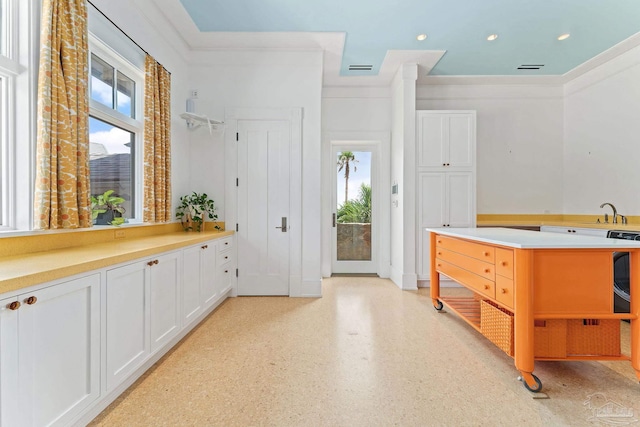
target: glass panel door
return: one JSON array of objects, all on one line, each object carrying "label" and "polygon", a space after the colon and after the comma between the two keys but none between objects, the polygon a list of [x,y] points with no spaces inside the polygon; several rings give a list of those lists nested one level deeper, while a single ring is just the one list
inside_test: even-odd
[{"label": "glass panel door", "polygon": [[367,147],[355,146],[351,149],[347,146],[335,146],[333,151],[335,160],[334,191],[334,246],[333,250],[334,256],[332,272],[337,273],[376,273],[376,267],[374,263],[375,253],[374,247],[375,241],[373,210],[373,171],[372,167],[374,155],[373,150]]}]

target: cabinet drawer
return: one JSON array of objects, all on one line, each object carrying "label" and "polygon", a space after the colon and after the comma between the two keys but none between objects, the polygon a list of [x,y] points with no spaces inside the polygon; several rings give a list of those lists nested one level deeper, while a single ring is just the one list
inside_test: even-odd
[{"label": "cabinet drawer", "polygon": [[495,267],[493,263],[486,262],[455,252],[442,248],[437,248],[436,253],[437,257],[445,261],[469,271],[487,279],[492,281],[495,280]]},{"label": "cabinet drawer", "polygon": [[496,254],[495,252],[496,262],[496,274],[513,280],[513,251],[508,249],[496,248]]},{"label": "cabinet drawer", "polygon": [[230,250],[226,251],[218,252],[217,257],[217,265],[220,266],[231,262],[232,258],[232,252]]},{"label": "cabinet drawer", "polygon": [[491,298],[495,298],[495,284],[494,282],[450,263],[436,257],[436,270],[474,291]]},{"label": "cabinet drawer", "polygon": [[233,237],[229,237],[223,238],[218,240],[217,243],[218,251],[221,252],[226,250],[232,248],[233,244]]},{"label": "cabinet drawer", "polygon": [[495,248],[490,246],[466,241],[445,236],[439,235],[436,238],[436,246],[466,255],[467,256],[491,263],[494,263],[495,259]]},{"label": "cabinet drawer", "polygon": [[514,284],[513,280],[499,275],[496,276],[495,287],[496,300],[505,307],[513,309],[514,299]]}]

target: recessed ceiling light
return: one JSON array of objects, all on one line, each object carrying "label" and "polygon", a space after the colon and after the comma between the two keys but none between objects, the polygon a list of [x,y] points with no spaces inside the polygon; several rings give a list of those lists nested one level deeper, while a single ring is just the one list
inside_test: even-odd
[{"label": "recessed ceiling light", "polygon": [[419,41],[423,41],[427,39],[427,35],[423,33],[424,34],[420,34],[415,38]]},{"label": "recessed ceiling light", "polygon": [[569,33],[565,33],[561,35],[556,38],[561,41],[566,39],[570,37],[570,34]]},{"label": "recessed ceiling light", "polygon": [[498,37],[498,35],[496,34],[492,34],[487,37],[488,42],[489,41],[493,41],[497,39]]}]

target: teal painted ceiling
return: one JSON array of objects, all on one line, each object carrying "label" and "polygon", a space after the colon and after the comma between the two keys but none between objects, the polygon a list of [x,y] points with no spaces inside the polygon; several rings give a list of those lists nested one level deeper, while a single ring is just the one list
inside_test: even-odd
[{"label": "teal painted ceiling", "polygon": [[[340,75],[377,75],[388,50],[446,50],[445,54],[431,71],[430,75],[561,75],[640,31],[640,0],[325,0],[321,1],[299,0],[180,0],[201,32],[344,32],[346,36]],[[349,71],[349,65],[372,65],[372,71]],[[521,65],[544,65],[536,70],[518,70]],[[563,33],[571,33],[568,39],[560,41],[556,38]],[[417,34],[427,34],[427,39],[421,42],[416,39]],[[486,41],[490,33],[499,35],[495,41]]]}]

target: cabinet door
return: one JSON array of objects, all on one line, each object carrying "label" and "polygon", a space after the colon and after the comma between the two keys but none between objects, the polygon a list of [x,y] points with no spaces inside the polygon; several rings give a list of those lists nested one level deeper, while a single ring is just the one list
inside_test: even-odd
[{"label": "cabinet door", "polygon": [[143,362],[150,352],[149,331],[149,301],[146,297],[149,293],[149,273],[150,269],[144,261],[135,263],[107,271],[105,306],[106,310],[106,384],[107,390],[111,390],[121,382]]},{"label": "cabinet door", "polygon": [[22,304],[18,316],[20,403],[20,424],[37,426],[52,425],[68,425],[71,418],[75,417],[99,396],[100,364],[100,275],[94,274],[89,276],[45,288],[19,297]]},{"label": "cabinet door", "polygon": [[439,227],[446,226],[448,219],[446,213],[447,174],[439,172],[419,173],[418,184],[418,223],[421,228],[426,227]]},{"label": "cabinet door", "polygon": [[205,244],[183,249],[183,272],[182,295],[182,309],[183,327],[194,321],[201,312],[203,307],[200,291],[201,283],[201,252],[209,248]]},{"label": "cabinet door", "polygon": [[0,426],[15,426],[20,424],[19,421],[18,393],[16,391],[19,385],[18,376],[18,310],[9,308],[9,304],[17,302],[17,298],[13,298],[0,300]]},{"label": "cabinet door", "polygon": [[418,166],[431,167],[444,167],[446,164],[446,144],[447,118],[445,115],[431,112],[418,112],[417,117],[417,134]]},{"label": "cabinet door", "polygon": [[151,351],[153,352],[165,344],[180,331],[180,316],[179,312],[180,306],[180,251],[174,252],[154,257],[150,270],[150,319]]},{"label": "cabinet door", "polygon": [[474,225],[476,213],[475,204],[473,174],[470,172],[450,172],[446,174],[447,188],[446,196],[447,204],[446,212],[447,220],[447,226],[454,227],[469,227]]},{"label": "cabinet door", "polygon": [[474,162],[473,156],[475,143],[475,116],[471,113],[461,113],[459,114],[451,114],[447,115],[448,136],[446,146],[448,151],[446,154],[446,162],[448,167],[471,168]]},{"label": "cabinet door", "polygon": [[213,304],[218,296],[216,282],[216,276],[217,270],[216,266],[217,254],[217,242],[208,242],[208,247],[201,252],[201,270],[202,274],[201,283],[201,293],[205,309]]}]

